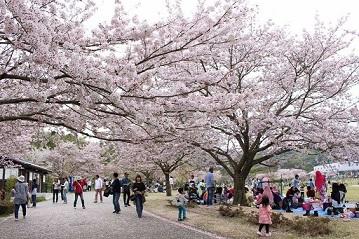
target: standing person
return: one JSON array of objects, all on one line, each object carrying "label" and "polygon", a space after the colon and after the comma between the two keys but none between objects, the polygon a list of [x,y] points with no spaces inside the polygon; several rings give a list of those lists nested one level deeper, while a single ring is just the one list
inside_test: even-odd
[{"label": "standing person", "polygon": [[128,177],[128,173],[126,171],[124,174],[124,178],[122,180],[123,194],[123,198],[125,207],[130,206],[129,202],[130,198],[130,189],[131,181]]},{"label": "standing person", "polygon": [[36,196],[38,188],[38,186],[36,180],[37,179],[33,179],[31,187],[31,199],[33,206],[31,207],[36,207]]},{"label": "standing person", "polygon": [[82,205],[82,208],[85,209],[83,193],[83,188],[85,184],[83,180],[80,179],[82,178],[78,176],[76,180],[76,181],[73,182],[73,186],[75,194],[74,207],[76,210],[76,206],[79,195],[80,196]]},{"label": "standing person", "polygon": [[140,175],[137,175],[135,179],[135,181],[133,185],[132,184],[132,189],[135,195],[135,198],[136,210],[139,218],[143,217],[142,216],[143,207],[144,199],[144,195],[146,188],[144,184]]},{"label": "standing person", "polygon": [[53,184],[53,203],[58,202],[58,195],[61,188],[60,180],[58,179],[54,181]]},{"label": "standing person", "polygon": [[13,191],[14,195],[15,212],[15,221],[18,221],[18,214],[20,206],[21,206],[23,214],[23,218],[25,219],[26,215],[26,206],[28,199],[28,186],[25,182],[25,178],[22,174],[21,176],[17,178],[17,183],[16,181],[15,187]]},{"label": "standing person", "polygon": [[262,232],[263,227],[265,227],[266,232],[265,236],[270,238],[271,234],[269,231],[269,225],[272,224],[271,216],[271,212],[272,208],[271,208],[269,200],[267,196],[263,196],[262,199],[262,201],[259,207],[259,229],[257,232],[257,233],[259,236],[263,236]]},{"label": "standing person", "polygon": [[189,180],[189,186],[194,188],[196,185],[196,183],[194,175],[191,175],[190,179]]},{"label": "standing person", "polygon": [[87,182],[87,191],[91,191],[92,185],[92,181],[90,178]]},{"label": "standing person", "polygon": [[316,191],[319,193],[321,201],[324,201],[326,194],[326,179],[324,175],[319,171],[316,171],[315,184]]},{"label": "standing person", "polygon": [[95,195],[95,199],[94,203],[97,203],[98,201],[98,195],[100,195],[100,200],[101,204],[103,202],[102,191],[104,184],[103,186],[103,182],[102,179],[98,176],[100,175],[96,175],[95,178],[96,178],[95,181],[95,191],[96,191]]},{"label": "standing person", "polygon": [[111,185],[113,194],[113,201],[114,209],[113,213],[119,214],[121,210],[120,209],[120,204],[119,202],[121,190],[121,186],[122,186],[121,182],[118,177],[119,176],[118,173],[115,172],[113,175],[113,180]]},{"label": "standing person", "polygon": [[312,179],[311,177],[307,183],[307,187],[310,187],[312,189],[316,188],[315,187],[314,183]]},{"label": "standing person", "polygon": [[213,205],[213,201],[215,186],[214,180],[213,167],[211,167],[210,166],[209,171],[205,177],[205,182],[208,194],[207,202],[207,206]]},{"label": "standing person", "polygon": [[64,178],[63,185],[62,184],[63,188],[63,200],[64,202],[62,203],[67,204],[67,193],[69,189],[69,183],[67,178]]},{"label": "standing person", "polygon": [[292,182],[292,187],[293,185],[294,189],[298,189],[299,191],[300,187],[300,184],[299,175],[296,174],[295,177]]},{"label": "standing person", "polygon": [[172,191],[174,188],[174,179],[171,175],[169,181],[171,188]]},{"label": "standing person", "polygon": [[64,187],[64,178],[61,178],[60,181],[60,191],[61,195],[60,193],[61,197],[61,200],[64,201],[63,193]]},{"label": "standing person", "polygon": [[179,212],[178,217],[178,221],[182,221],[186,219],[186,208],[188,201],[188,200],[185,196],[185,194],[183,189],[182,187],[178,189],[178,193],[180,193],[176,195],[176,199],[177,205]]}]

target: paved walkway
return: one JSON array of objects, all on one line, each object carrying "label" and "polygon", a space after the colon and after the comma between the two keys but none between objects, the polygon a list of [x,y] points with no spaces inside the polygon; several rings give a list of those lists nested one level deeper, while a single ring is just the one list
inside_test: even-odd
[{"label": "paved walkway", "polygon": [[37,208],[29,208],[27,218],[22,220],[22,213],[20,208],[19,217],[19,221],[15,221],[13,216],[0,221],[0,238],[10,238],[23,239],[36,238],[40,239],[44,238],[57,239],[69,238],[74,239],[81,238],[102,238],[111,239],[126,238],[131,239],[142,238],[140,239],[161,238],[202,239],[215,238],[215,237],[187,227],[183,227],[179,224],[175,223],[170,223],[160,218],[145,212],[143,218],[138,218],[133,205],[127,208],[123,207],[122,194],[120,199],[122,211],[120,215],[112,214],[113,209],[112,202],[112,195],[108,198],[104,198],[104,203],[93,203],[93,198],[94,194],[90,192],[85,192],[85,203],[86,209],[81,209],[81,201],[75,210],[72,205],[73,201],[73,194],[68,194],[69,204],[53,204],[51,200],[37,204]]}]

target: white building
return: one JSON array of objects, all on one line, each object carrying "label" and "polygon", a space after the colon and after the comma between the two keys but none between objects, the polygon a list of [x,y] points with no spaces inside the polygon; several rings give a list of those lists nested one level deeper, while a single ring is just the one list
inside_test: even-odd
[{"label": "white building", "polygon": [[349,174],[353,176],[355,175],[359,175],[359,163],[358,161],[355,161],[351,162],[344,162],[328,164],[322,165],[314,166],[314,174],[315,172],[315,171],[319,171],[327,175],[333,176],[336,175]]}]

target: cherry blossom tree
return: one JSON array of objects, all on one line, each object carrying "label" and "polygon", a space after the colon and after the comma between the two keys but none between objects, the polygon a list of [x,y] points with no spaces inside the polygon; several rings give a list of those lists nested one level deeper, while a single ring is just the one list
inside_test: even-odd
[{"label": "cherry blossom tree", "polygon": [[[315,149],[330,152],[334,155],[349,155],[357,152],[357,145],[354,140],[358,133],[358,127],[352,122],[357,122],[358,102],[350,93],[351,88],[358,84],[359,57],[354,54],[346,54],[351,44],[353,35],[344,30],[341,22],[336,26],[328,28],[318,23],[313,32],[304,32],[302,38],[287,36],[281,31],[270,26],[262,27],[249,26],[236,34],[235,40],[226,48],[214,46],[212,57],[199,60],[197,67],[187,67],[188,74],[201,71],[205,74],[217,75],[217,81],[200,94],[194,94],[181,101],[182,108],[178,112],[186,110],[188,123],[181,126],[188,129],[192,127],[192,144],[207,152],[215,161],[224,168],[234,181],[235,192],[234,203],[245,203],[245,195],[244,191],[245,181],[252,167],[270,160],[275,156],[293,150]],[[197,122],[197,129],[193,127],[193,121]]]},{"label": "cherry blossom tree", "polygon": [[103,150],[98,142],[83,142],[80,144],[67,140],[65,141],[64,135],[61,136],[57,134],[51,134],[51,141],[54,140],[53,144],[50,144],[44,139],[44,146],[35,148],[30,152],[24,155],[24,157],[34,163],[45,166],[51,169],[53,174],[57,177],[64,177],[77,175],[86,176],[93,176],[96,174],[104,174],[104,159],[101,154]]},{"label": "cherry blossom tree", "polygon": [[204,153],[184,141],[166,142],[159,142],[149,141],[145,143],[137,144],[118,144],[118,155],[119,159],[118,164],[123,168],[128,170],[140,172],[145,175],[149,176],[157,171],[161,172],[165,179],[166,185],[166,192],[167,196],[171,196],[170,175],[182,166],[187,165],[193,168],[197,168],[202,163],[207,162],[202,158]]},{"label": "cherry blossom tree", "polygon": [[28,0],[0,1],[0,123],[6,127],[24,122],[63,127],[82,134],[104,140],[131,143],[137,148],[136,161],[156,159],[165,170],[172,169],[169,159],[175,161],[191,151],[193,146],[205,152],[233,178],[235,190],[234,203],[245,203],[244,184],[249,172],[254,165],[264,163],[275,156],[291,150],[315,149],[330,152],[333,156],[350,158],[358,152],[356,140],[358,133],[357,123],[358,115],[357,99],[353,99],[349,92],[352,87],[358,84],[358,55],[348,51],[355,35],[343,28],[343,21],[331,28],[318,23],[312,32],[307,31],[299,38],[269,23],[257,25],[255,10],[248,8],[244,1],[218,1],[212,4],[203,0],[191,17],[185,17],[177,7],[169,4],[168,17],[151,24],[128,15],[118,0],[111,23],[101,24],[87,32],[83,24],[95,11],[93,1]]}]

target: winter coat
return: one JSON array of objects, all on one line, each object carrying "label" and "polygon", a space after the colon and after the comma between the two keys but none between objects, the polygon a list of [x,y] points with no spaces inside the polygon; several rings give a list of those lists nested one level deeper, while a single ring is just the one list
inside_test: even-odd
[{"label": "winter coat", "polygon": [[28,185],[25,183],[17,182],[15,186],[14,195],[14,204],[18,205],[25,204],[27,203],[28,197]]},{"label": "winter coat", "polygon": [[259,208],[259,223],[262,224],[272,224],[271,215],[271,211],[272,209],[270,205],[266,206],[264,206],[261,204]]}]

